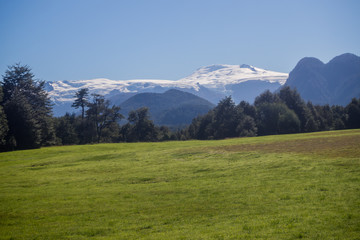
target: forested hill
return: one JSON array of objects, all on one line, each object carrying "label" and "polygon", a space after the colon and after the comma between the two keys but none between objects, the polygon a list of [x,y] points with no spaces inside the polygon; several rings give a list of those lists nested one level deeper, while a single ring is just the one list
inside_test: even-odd
[{"label": "forested hill", "polygon": [[344,106],[350,102],[353,97],[360,98],[360,57],[350,53],[346,53],[334,58],[326,64],[315,58],[311,58],[309,57],[301,59],[296,66],[290,73],[285,85],[297,89],[303,99],[307,101],[310,101],[315,104],[321,104],[340,105]]},{"label": "forested hill", "polygon": [[[120,104],[122,114],[127,115],[130,111],[145,107],[149,108],[150,115],[155,124],[160,125],[166,125],[170,126],[190,124],[193,118],[206,113],[214,107],[215,105],[204,99],[193,94],[174,89],[170,89],[164,93],[141,93],[132,97]],[[115,106],[119,103],[114,102]]]}]

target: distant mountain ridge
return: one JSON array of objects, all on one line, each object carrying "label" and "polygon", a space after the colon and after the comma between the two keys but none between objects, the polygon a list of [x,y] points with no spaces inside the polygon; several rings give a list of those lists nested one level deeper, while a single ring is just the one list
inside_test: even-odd
[{"label": "distant mountain ridge", "polygon": [[345,53],[334,58],[326,64],[322,63],[318,58],[307,57],[300,60],[294,69],[290,72],[289,77],[285,84],[286,85],[297,89],[301,96],[306,100],[312,101],[315,104],[345,105],[349,103],[353,97],[360,97],[360,57],[349,53]]},{"label": "distant mountain ridge", "polygon": [[88,88],[90,92],[100,94],[114,102],[126,101],[129,98],[139,93],[144,93],[148,92],[157,93],[163,93],[171,89],[175,89],[194,94],[207,100],[214,104],[218,103],[219,100],[226,96],[231,96],[237,102],[244,100],[251,102],[262,92],[268,89],[273,91],[283,85],[288,77],[288,73],[282,73],[266,70],[245,64],[239,65],[231,65],[219,64],[200,68],[188,77],[176,81],[168,80],[149,79],[119,80],[99,79],[46,82],[46,88],[54,104],[54,115],[59,116],[75,110],[71,108],[71,104],[74,100],[75,92],[82,88]]},{"label": "distant mountain ridge", "polygon": [[336,57],[325,64],[316,58],[308,57],[301,59],[293,70],[288,74],[266,70],[245,64],[239,65],[235,65],[217,64],[199,68],[193,73],[187,77],[177,80],[140,79],[130,80],[112,80],[101,78],[102,79],[81,80],[46,82],[46,88],[50,97],[54,104],[53,111],[55,116],[59,116],[63,115],[67,112],[75,112],[71,105],[74,100],[74,96],[77,91],[82,88],[88,88],[91,93],[95,93],[103,95],[113,103],[120,104],[139,93],[164,93],[171,89],[175,89],[190,93],[205,99],[213,104],[217,104],[220,100],[226,96],[231,96],[236,103],[244,100],[252,103],[256,96],[257,96],[266,90],[275,91],[285,84],[286,85],[297,89],[301,96],[306,100],[312,101],[314,104],[347,105],[353,97],[360,97],[360,58],[353,54],[347,53]]},{"label": "distant mountain ridge", "polygon": [[141,107],[148,107],[149,109],[150,115],[155,124],[173,126],[179,126],[191,123],[192,119],[198,116],[206,113],[214,107],[215,105],[204,99],[189,93],[173,89],[172,89],[162,93],[140,93],[128,99],[124,102],[119,104],[121,108],[121,112],[126,116],[130,111],[135,110]]}]

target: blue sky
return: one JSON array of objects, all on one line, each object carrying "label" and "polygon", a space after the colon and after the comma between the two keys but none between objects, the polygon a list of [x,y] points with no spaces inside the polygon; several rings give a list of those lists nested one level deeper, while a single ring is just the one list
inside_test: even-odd
[{"label": "blue sky", "polygon": [[348,52],[360,55],[360,1],[356,0],[300,0],[269,0],[237,1],[225,0],[48,0],[0,0],[0,72],[2,76],[8,66],[18,62],[29,65],[37,78],[48,81],[86,79],[98,78],[102,77],[116,80],[143,78],[176,80],[189,75],[199,67],[214,64],[250,64],[258,67],[281,72],[290,72],[301,58],[308,56],[316,57],[325,62],[338,55]]}]

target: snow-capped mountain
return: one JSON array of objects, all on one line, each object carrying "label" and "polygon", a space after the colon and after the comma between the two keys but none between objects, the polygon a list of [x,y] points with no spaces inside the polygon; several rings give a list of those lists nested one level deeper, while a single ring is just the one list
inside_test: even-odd
[{"label": "snow-capped mountain", "polygon": [[195,72],[191,75],[178,81],[178,82],[189,84],[193,86],[198,83],[203,86],[212,89],[223,89],[227,85],[237,84],[249,81],[263,81],[271,83],[278,83],[282,85],[284,84],[289,74],[270,71],[248,65],[243,64],[241,65],[213,65],[205,67],[200,68]]},{"label": "snow-capped mountain", "polygon": [[115,103],[121,102],[138,93],[149,92],[162,93],[170,89],[176,89],[192,93],[206,99],[215,104],[223,97],[231,95],[233,99],[237,102],[244,100],[252,102],[256,96],[267,89],[274,90],[283,85],[288,77],[288,73],[282,73],[270,71],[244,64],[242,65],[213,65],[200,68],[188,77],[178,80],[139,79],[133,80],[112,80],[100,78],[101,79],[63,81],[47,82],[46,89],[54,104],[54,116],[60,116],[68,112],[73,112],[71,105],[74,100],[74,96],[77,91],[82,88],[88,88],[91,93],[95,93],[103,95]]}]

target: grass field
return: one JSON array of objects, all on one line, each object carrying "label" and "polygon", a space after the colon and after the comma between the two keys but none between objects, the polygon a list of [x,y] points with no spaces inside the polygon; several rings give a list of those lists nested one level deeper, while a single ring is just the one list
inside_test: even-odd
[{"label": "grass field", "polygon": [[150,143],[129,143],[55,147],[32,150],[0,153],[0,239],[360,239],[360,130],[341,131],[233,139],[217,141],[197,141]]}]

